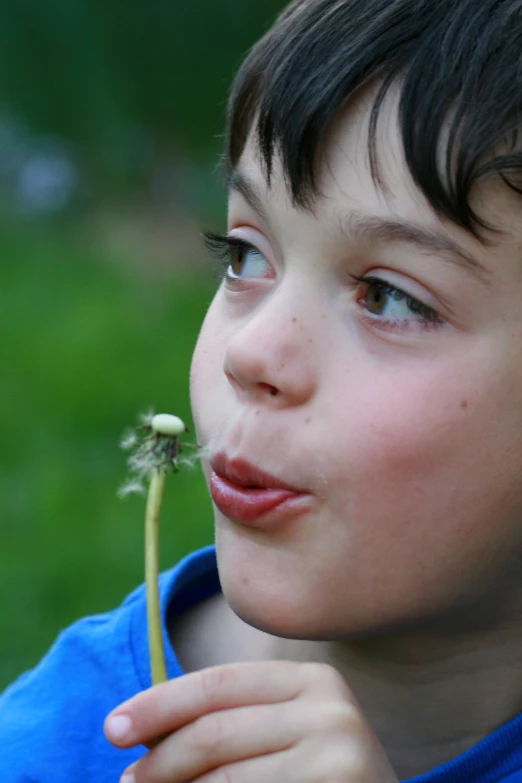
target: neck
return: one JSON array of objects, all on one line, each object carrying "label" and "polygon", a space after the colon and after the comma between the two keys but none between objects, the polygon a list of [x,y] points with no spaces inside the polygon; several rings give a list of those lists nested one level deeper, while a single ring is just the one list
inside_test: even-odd
[{"label": "neck", "polygon": [[518,630],[496,629],[495,634],[470,633],[454,638],[441,638],[430,635],[389,639],[378,638],[341,642],[308,642],[278,639],[274,644],[274,656],[302,660],[317,660],[334,666],[344,677],[386,752],[399,778],[404,779],[425,773],[463,753],[522,710],[522,673],[520,667],[520,651],[522,647],[522,633]]}]

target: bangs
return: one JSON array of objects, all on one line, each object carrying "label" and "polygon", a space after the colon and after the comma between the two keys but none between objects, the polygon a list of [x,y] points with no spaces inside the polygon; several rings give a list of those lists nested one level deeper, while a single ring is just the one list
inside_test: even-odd
[{"label": "bangs", "polygon": [[519,133],[522,116],[522,0],[321,0],[300,0],[290,5],[272,28],[251,51],[237,74],[229,101],[226,163],[229,173],[237,166],[250,132],[254,133],[269,184],[275,155],[280,156],[287,185],[295,205],[309,210],[318,194],[316,172],[322,141],[333,119],[370,82],[380,80],[380,87],[372,109],[368,145],[373,178],[379,184],[376,138],[378,116],[391,85],[400,85],[399,125],[406,162],[413,179],[436,211],[481,239],[480,229],[495,229],[469,205],[472,188],[478,180],[498,176],[512,189],[521,194],[522,150]]}]

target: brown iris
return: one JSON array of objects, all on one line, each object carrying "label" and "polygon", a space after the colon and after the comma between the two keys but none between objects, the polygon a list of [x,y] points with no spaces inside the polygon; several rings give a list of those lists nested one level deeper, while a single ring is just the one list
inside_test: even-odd
[{"label": "brown iris", "polygon": [[366,307],[371,314],[381,315],[386,306],[389,294],[381,287],[374,284],[375,285],[369,285],[365,300]]}]

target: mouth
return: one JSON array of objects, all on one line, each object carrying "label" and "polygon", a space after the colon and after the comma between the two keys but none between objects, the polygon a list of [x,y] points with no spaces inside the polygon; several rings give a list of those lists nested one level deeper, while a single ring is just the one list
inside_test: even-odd
[{"label": "mouth", "polygon": [[210,489],[213,501],[219,510],[228,518],[243,524],[260,527],[268,523],[294,517],[297,513],[301,513],[309,504],[311,496],[308,492],[292,485],[260,469],[243,459],[230,460],[221,452],[211,460],[212,474],[210,480]]}]

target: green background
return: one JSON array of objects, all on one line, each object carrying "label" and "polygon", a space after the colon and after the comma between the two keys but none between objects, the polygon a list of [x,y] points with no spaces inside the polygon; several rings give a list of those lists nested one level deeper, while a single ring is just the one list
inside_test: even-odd
[{"label": "green background", "polygon": [[[132,0],[123,4],[114,0],[4,0],[0,9],[0,341],[2,357],[0,423],[0,559],[0,689],[41,658],[61,629],[81,616],[113,609],[143,578],[143,497],[118,498],[116,493],[126,474],[126,455],[117,447],[121,434],[148,406],[182,415],[193,431],[188,394],[189,362],[202,319],[216,287],[216,269],[199,241],[202,228],[223,228],[226,204],[216,163],[222,145],[227,91],[235,70],[249,46],[264,31],[284,3],[278,2]],[[212,541],[210,502],[199,469],[168,478],[161,523],[161,568],[169,567],[188,551]],[[18,192],[27,159],[50,145],[66,151],[75,166],[76,187],[60,207],[28,208]],[[3,121],[22,152],[2,155]]]}]

